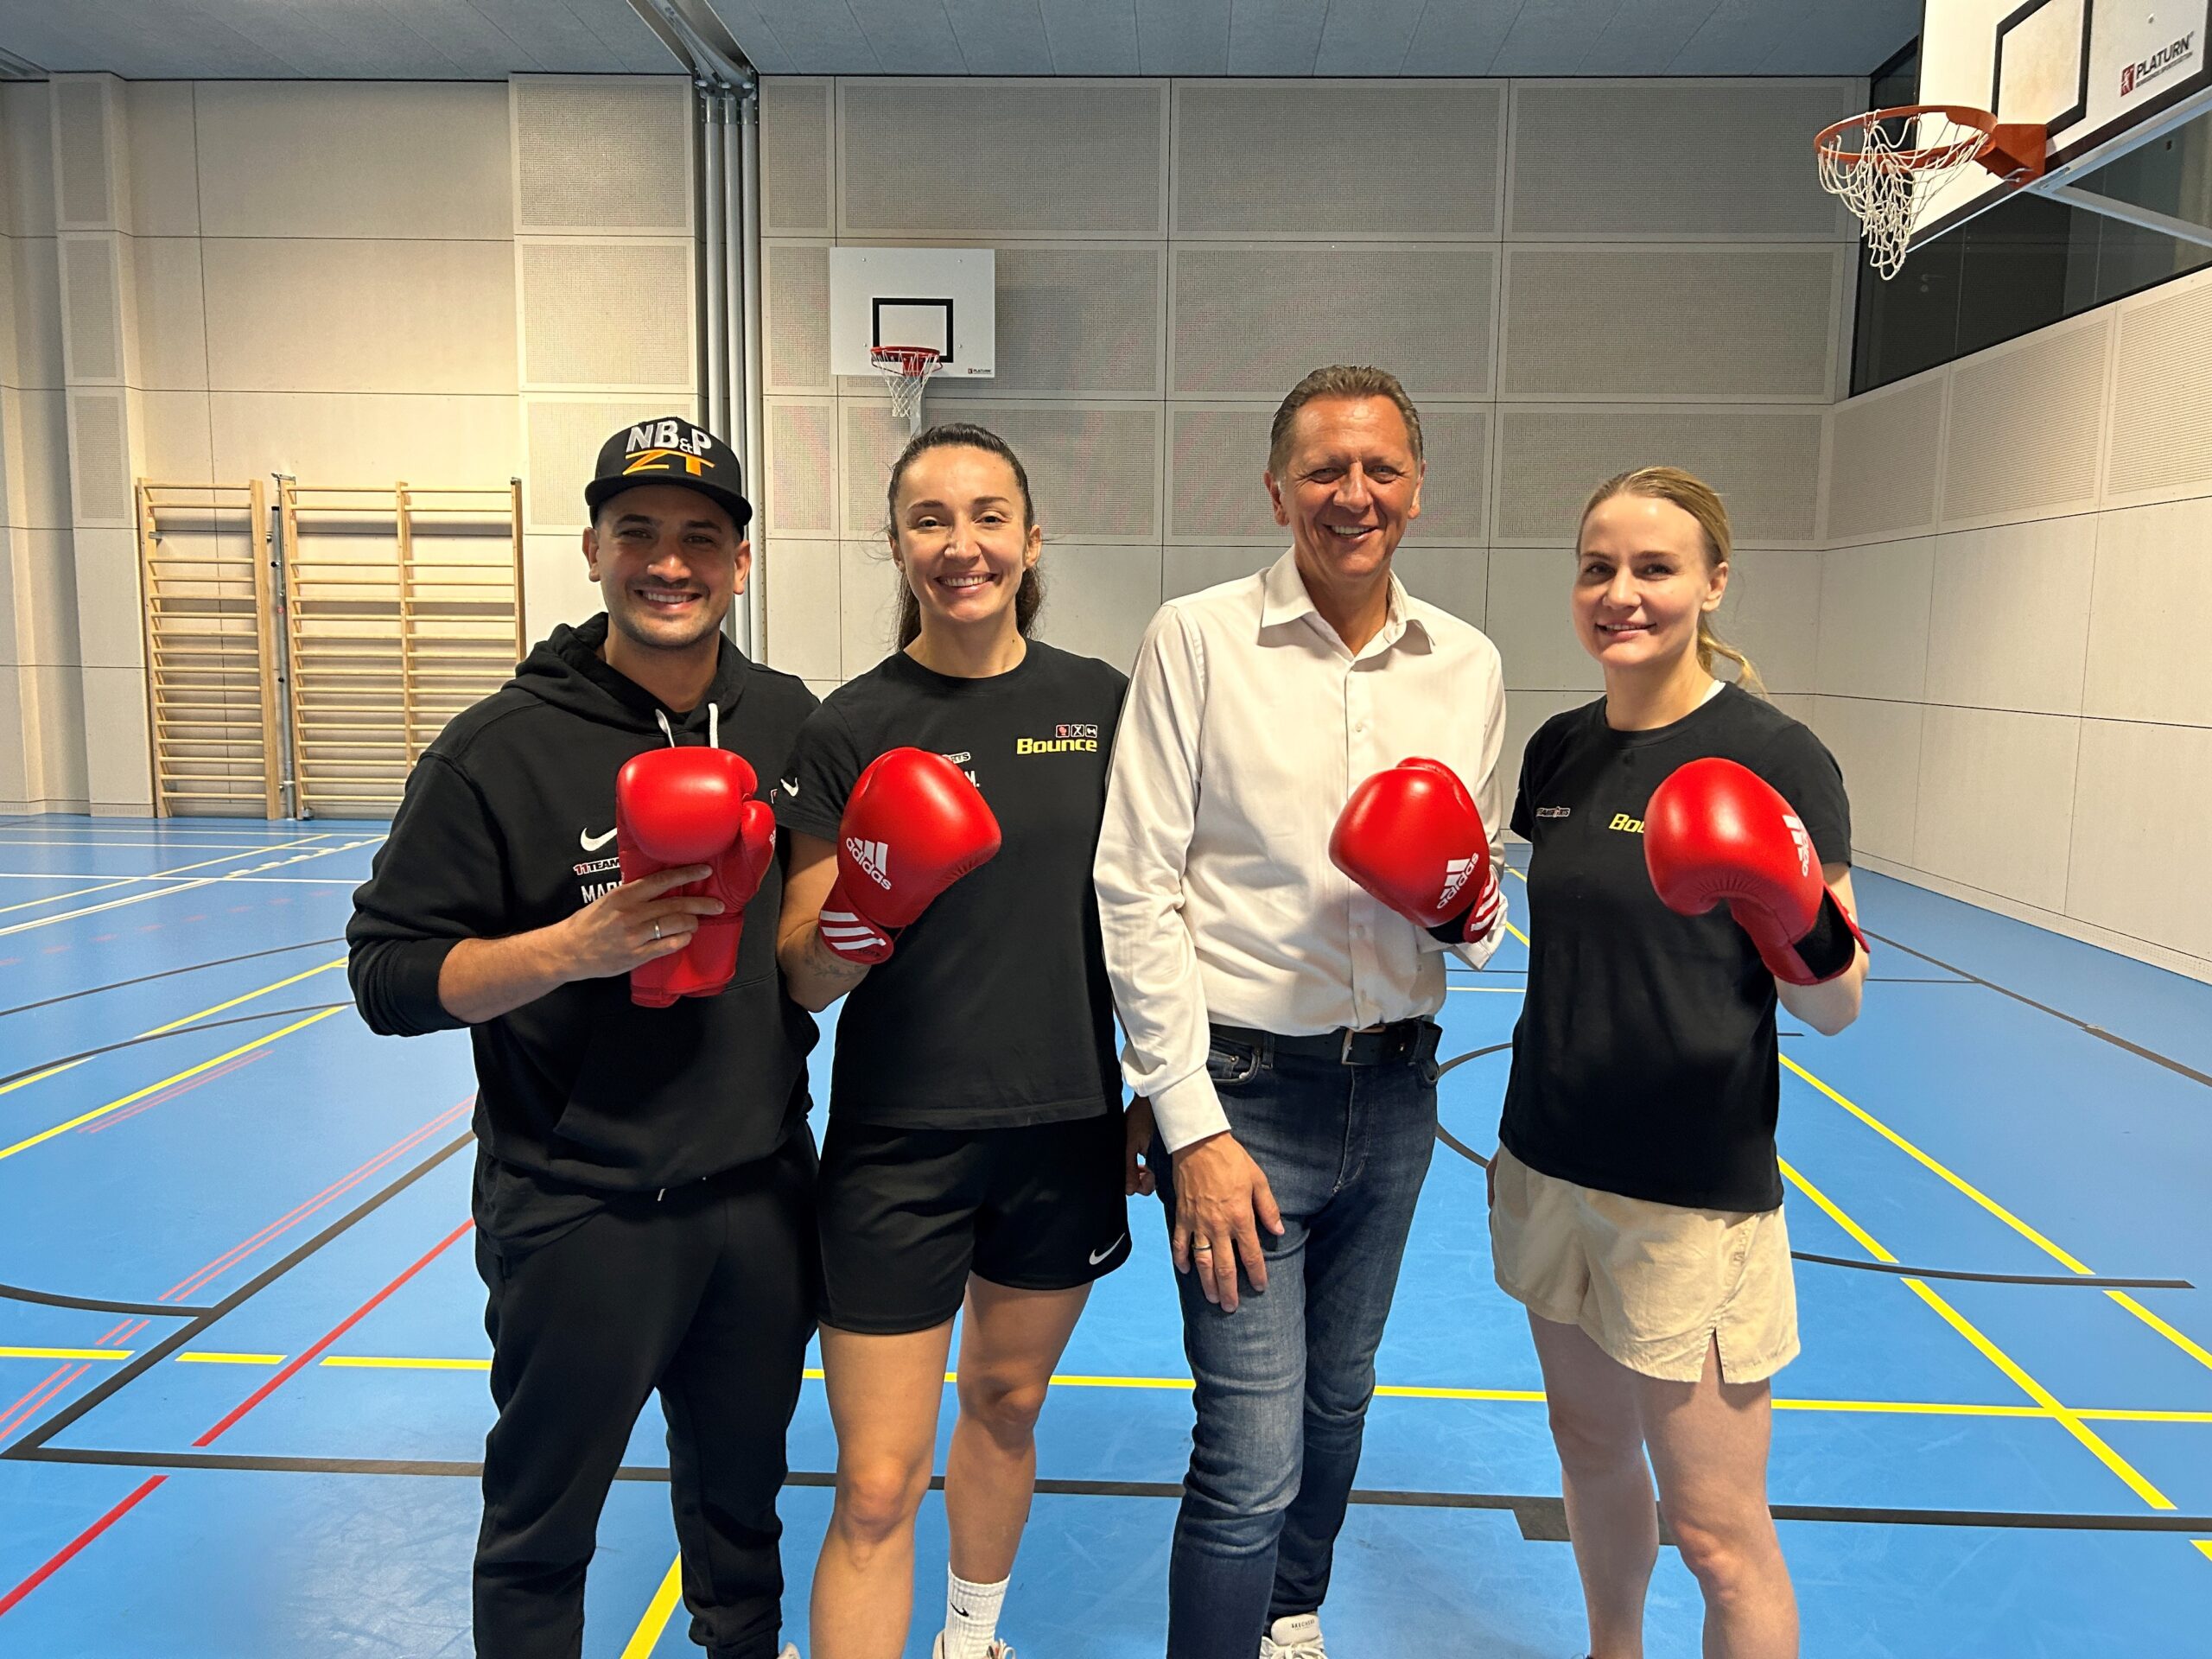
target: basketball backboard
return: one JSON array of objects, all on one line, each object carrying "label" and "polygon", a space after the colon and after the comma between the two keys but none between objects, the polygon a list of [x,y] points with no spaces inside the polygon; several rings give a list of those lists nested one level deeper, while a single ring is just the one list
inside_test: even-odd
[{"label": "basketball backboard", "polygon": [[2023,182],[1977,166],[1961,168],[1929,188],[1914,205],[1915,241],[1942,233],[2022,188],[2058,194],[2077,179],[2212,106],[2212,45],[2205,38],[2209,0],[1926,0],[1920,46],[1919,104],[1967,105],[1993,111],[1999,123],[2041,123],[2046,129],[2047,155],[2043,176]]},{"label": "basketball backboard", "polygon": [[995,375],[995,254],[990,249],[835,245],[830,249],[830,369],[834,375],[863,377],[875,373],[868,355],[872,347],[891,346],[928,347],[941,353],[938,374],[961,378],[989,378]]}]

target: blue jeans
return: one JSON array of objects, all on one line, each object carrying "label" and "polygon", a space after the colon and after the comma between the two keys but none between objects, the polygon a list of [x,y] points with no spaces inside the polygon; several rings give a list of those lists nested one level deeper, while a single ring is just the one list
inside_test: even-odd
[{"label": "blue jeans", "polygon": [[[1196,1385],[1192,1456],[1175,1529],[1170,1569],[1168,1659],[1253,1659],[1272,1620],[1319,1609],[1357,1466],[1375,1363],[1414,1209],[1435,1143],[1437,1073],[1432,1035],[1414,1060],[1366,1067],[1275,1053],[1273,1045],[1230,1041],[1216,1033],[1207,1065],[1236,1139],[1266,1173],[1286,1227],[1280,1239],[1262,1234],[1268,1254],[1268,1287],[1227,1314],[1206,1300],[1195,1274],[1178,1274],[1186,1351]],[[1151,1156],[1171,1217],[1173,1178],[1156,1138]]]}]

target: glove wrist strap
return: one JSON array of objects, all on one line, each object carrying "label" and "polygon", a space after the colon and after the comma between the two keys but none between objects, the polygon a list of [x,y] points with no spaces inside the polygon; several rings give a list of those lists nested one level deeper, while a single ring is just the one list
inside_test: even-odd
[{"label": "glove wrist strap", "polygon": [[1859,930],[1832,892],[1824,893],[1820,914],[1812,929],[1791,947],[1808,976],[1803,982],[1818,984],[1837,977],[1850,968],[1865,941]]}]

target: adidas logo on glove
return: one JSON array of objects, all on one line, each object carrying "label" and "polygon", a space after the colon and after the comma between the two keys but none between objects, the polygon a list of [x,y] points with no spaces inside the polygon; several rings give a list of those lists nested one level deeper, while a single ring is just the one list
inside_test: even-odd
[{"label": "adidas logo on glove", "polygon": [[1447,860],[1446,865],[1446,881],[1436,904],[1438,909],[1447,909],[1472,875],[1476,860],[1470,858]]},{"label": "adidas logo on glove", "polygon": [[888,843],[885,841],[870,841],[856,837],[847,837],[844,845],[846,852],[865,873],[880,887],[888,891],[892,885],[887,868]]}]

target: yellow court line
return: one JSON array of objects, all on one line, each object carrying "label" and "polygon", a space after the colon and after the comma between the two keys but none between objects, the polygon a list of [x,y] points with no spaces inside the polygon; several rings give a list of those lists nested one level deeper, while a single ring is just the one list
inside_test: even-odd
[{"label": "yellow court line", "polygon": [[[1904,1277],[1902,1282],[1939,1315],[2153,1509],[2173,1510],[2173,1503],[2074,1412],[2070,1410],[1947,1300],[1918,1278]],[[1780,1161],[1783,1174],[1876,1259],[1894,1265],[1898,1260],[1787,1161]]]},{"label": "yellow court line", "polygon": [[622,1650],[620,1659],[648,1659],[672,1616],[680,1597],[682,1558],[680,1552],[667,1571],[639,1624]]},{"label": "yellow court line", "polygon": [[2193,1541],[2195,1548],[2206,1555],[2208,1559],[2212,1559],[2212,1540]]},{"label": "yellow court line", "polygon": [[276,1365],[283,1363],[288,1356],[282,1354],[271,1354],[214,1351],[187,1351],[173,1356],[178,1363],[188,1363],[249,1365]]},{"label": "yellow court line", "polygon": [[1529,947],[1529,937],[1509,919],[1504,922],[1507,931],[1522,944],[1523,948]]},{"label": "yellow court line", "polygon": [[241,1056],[265,1046],[340,1012],[336,1007],[317,1011],[308,1016],[95,1109],[0,1149],[0,1162],[48,1141]]},{"label": "yellow court line", "polygon": [[[2089,1275],[2094,1271],[2005,1206],[1783,1053],[1780,1058],[1783,1065],[2063,1266],[2076,1274]],[[2105,1295],[2206,1368],[2212,1369],[2212,1351],[2188,1337],[2125,1292],[2107,1289]]]},{"label": "yellow court line", "polygon": [[[170,1033],[217,1013],[223,1012],[263,995],[345,964],[346,958],[341,957],[269,984],[137,1035],[130,1042]],[[0,1096],[50,1077],[86,1063],[82,1058],[69,1060],[0,1084]]]},{"label": "yellow court line", "polygon": [[489,1371],[492,1363],[490,1358],[405,1357],[333,1355],[320,1360],[321,1366],[346,1369]]},{"label": "yellow court line", "polygon": [[0,1346],[0,1358],[19,1358],[80,1361],[105,1360],[119,1361],[130,1358],[131,1351],[96,1348]]}]

